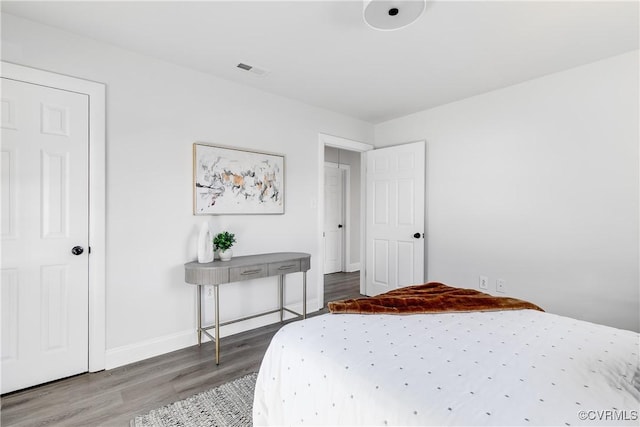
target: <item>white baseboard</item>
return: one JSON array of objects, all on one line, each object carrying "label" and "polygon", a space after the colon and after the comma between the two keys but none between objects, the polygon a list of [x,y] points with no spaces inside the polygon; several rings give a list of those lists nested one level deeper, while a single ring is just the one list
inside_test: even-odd
[{"label": "white baseboard", "polygon": [[[188,330],[140,342],[111,349],[107,349],[105,359],[105,369],[112,369],[153,357],[192,346],[197,344],[197,335],[195,330]],[[279,313],[272,314],[225,326],[221,328],[221,336],[225,337],[275,323],[279,322]],[[315,299],[308,301],[307,306],[308,314],[317,309],[318,301]],[[300,313],[302,312],[302,303],[294,304],[288,306],[290,309]],[[293,318],[292,314],[285,312],[285,319]],[[203,342],[209,341],[209,339],[204,333],[202,338]],[[221,358],[225,350],[221,346]]]},{"label": "white baseboard", "polygon": [[184,348],[198,343],[195,330],[190,330],[172,334],[141,342],[123,346],[112,349],[107,349],[105,368],[108,370],[149,358]]},{"label": "white baseboard", "polygon": [[348,264],[346,268],[346,272],[352,272],[359,271],[360,269],[360,263],[358,262],[356,263],[352,263]]}]

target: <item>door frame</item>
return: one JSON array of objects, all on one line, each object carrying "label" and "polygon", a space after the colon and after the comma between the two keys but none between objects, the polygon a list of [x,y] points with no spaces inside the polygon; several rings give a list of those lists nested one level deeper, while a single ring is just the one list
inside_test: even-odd
[{"label": "door frame", "polygon": [[347,164],[337,164],[339,163],[325,161],[325,167],[335,168],[345,172],[341,175],[342,191],[342,198],[341,202],[342,212],[342,223],[344,224],[341,245],[341,270],[349,270],[350,263],[351,235],[350,213],[351,209],[350,202],[351,167]]},{"label": "door frame", "polygon": [[89,100],[89,219],[89,228],[88,233],[90,253],[88,260],[89,269],[88,274],[88,303],[89,313],[88,324],[89,328],[88,369],[90,373],[105,369],[106,344],[106,295],[105,288],[106,266],[106,104],[106,88],[105,84],[2,61],[1,66],[1,77],[9,79],[74,92],[87,95]]},{"label": "door frame", "polygon": [[[375,149],[373,145],[341,137],[319,133],[318,142],[318,172],[319,170],[317,197],[318,202],[317,229],[319,233],[318,235],[316,252],[319,258],[319,266],[317,276],[317,299],[318,303],[317,310],[323,309],[324,305],[324,241],[322,235],[324,227],[324,171],[325,159],[324,152],[325,146],[327,146],[361,153],[361,188],[364,182],[363,178],[365,177],[366,167],[363,167],[362,158],[362,153]],[[360,278],[360,292],[364,292],[364,268],[362,268],[362,257],[364,253],[364,216],[365,210],[361,208],[360,217],[360,255],[361,259]],[[361,207],[364,206],[366,193],[362,191],[360,193]]]}]

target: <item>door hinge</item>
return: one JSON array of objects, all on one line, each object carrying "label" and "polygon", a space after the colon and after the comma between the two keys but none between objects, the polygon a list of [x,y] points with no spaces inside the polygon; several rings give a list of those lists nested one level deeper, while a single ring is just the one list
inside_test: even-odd
[{"label": "door hinge", "polygon": [[88,250],[88,254],[91,254],[91,248],[89,245]]}]

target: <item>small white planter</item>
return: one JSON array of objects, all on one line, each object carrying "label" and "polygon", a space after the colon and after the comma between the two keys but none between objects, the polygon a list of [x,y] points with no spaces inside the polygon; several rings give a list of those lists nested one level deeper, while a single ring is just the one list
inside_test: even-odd
[{"label": "small white planter", "polygon": [[218,254],[221,261],[228,261],[232,259],[233,253],[231,249],[226,249],[228,250],[218,250]]}]

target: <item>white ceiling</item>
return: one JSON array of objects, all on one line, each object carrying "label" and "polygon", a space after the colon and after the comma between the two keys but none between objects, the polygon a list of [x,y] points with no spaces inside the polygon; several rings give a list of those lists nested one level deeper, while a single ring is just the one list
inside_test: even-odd
[{"label": "white ceiling", "polygon": [[[362,20],[362,1],[297,1],[122,2],[21,2],[1,1],[3,11],[240,83],[376,123],[629,51],[639,48],[639,1],[590,1],[428,1],[426,12],[416,23],[397,31],[387,32],[372,30]],[[241,62],[269,69],[269,76],[259,77],[235,67]]]}]

